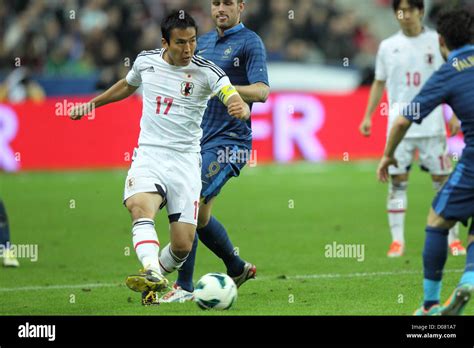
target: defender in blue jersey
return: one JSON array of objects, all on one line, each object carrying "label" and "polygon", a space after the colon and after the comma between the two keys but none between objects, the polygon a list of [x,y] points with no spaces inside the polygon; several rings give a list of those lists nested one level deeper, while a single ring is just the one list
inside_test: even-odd
[{"label": "defender in blue jersey", "polygon": [[[251,263],[243,261],[235,250],[224,227],[212,214],[212,207],[216,197],[230,178],[239,176],[241,170],[251,158],[252,144],[251,120],[246,122],[233,119],[215,97],[209,101],[202,123],[203,135],[201,142],[202,168],[202,180],[201,203],[199,208],[197,236],[194,241],[193,248],[187,260],[181,268],[174,289],[163,296],[159,302],[181,302],[193,299],[193,274],[198,238],[225,263],[228,275],[233,278],[238,287],[247,280],[255,277],[256,267]],[[215,63],[225,72],[243,99],[252,106],[253,102],[265,102],[269,93],[269,86],[266,62],[266,52],[263,42],[257,34],[246,28],[240,19],[246,5],[243,0],[211,0],[211,15],[217,29],[204,35],[198,39],[197,54]]]},{"label": "defender in blue jersey", "polygon": [[[458,165],[434,200],[428,218],[423,256],[424,278],[424,302],[422,307],[416,311],[414,315],[461,315],[474,290],[474,140],[474,15],[465,10],[456,10],[442,14],[438,22],[438,30],[442,55],[447,61],[430,79],[412,102],[411,106],[416,106],[419,112],[413,113],[407,108],[394,124],[382,159],[377,170],[377,175],[382,182],[388,182],[388,167],[392,164],[396,165],[393,153],[413,121],[419,123],[437,106],[444,102],[450,105],[460,120],[465,139],[466,146]],[[458,286],[444,305],[440,306],[440,299],[442,275],[447,256],[447,241],[448,231],[458,220],[465,225],[471,220],[468,243],[466,265],[465,271]]]}]

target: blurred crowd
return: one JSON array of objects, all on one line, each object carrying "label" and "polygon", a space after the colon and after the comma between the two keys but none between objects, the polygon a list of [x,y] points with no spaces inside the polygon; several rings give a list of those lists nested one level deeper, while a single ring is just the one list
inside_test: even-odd
[{"label": "blurred crowd", "polygon": [[[164,15],[173,9],[186,9],[196,18],[201,33],[213,30],[213,23],[210,17],[210,0],[0,0],[0,74],[4,76],[19,66],[26,68],[24,73],[26,81],[31,74],[50,77],[59,76],[79,77],[100,74],[98,89],[106,88],[127,72],[136,55],[142,50],[153,49],[160,45],[161,34],[159,24]],[[367,20],[363,20],[353,9],[342,8],[337,0],[246,0],[247,6],[243,20],[246,26],[257,32],[264,40],[270,61],[287,61],[341,65],[343,58],[356,62],[350,65],[364,67],[373,64],[380,38],[376,38]],[[374,6],[390,9],[390,0],[371,0]],[[436,3],[444,1],[432,0]]]},{"label": "blurred crowd", "polygon": [[[170,9],[186,9],[196,18],[202,33],[214,29],[210,16],[210,0],[0,0],[0,67],[6,71],[17,63],[33,72],[48,76],[83,76],[100,71],[102,83],[107,84],[128,69],[127,65],[141,50],[157,48],[161,38],[159,22]],[[359,21],[353,11],[343,11],[332,0],[248,0],[244,18],[245,24],[261,35],[267,47],[270,61],[300,61],[326,63],[340,61],[342,57],[353,58],[359,54],[375,54],[378,43],[369,31],[367,23]]]}]

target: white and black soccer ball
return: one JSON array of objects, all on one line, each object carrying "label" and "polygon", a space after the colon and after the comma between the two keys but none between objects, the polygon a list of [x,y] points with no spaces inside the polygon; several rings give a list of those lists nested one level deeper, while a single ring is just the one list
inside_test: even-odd
[{"label": "white and black soccer ball", "polygon": [[207,310],[211,309],[226,310],[232,307],[237,298],[237,287],[233,280],[227,275],[223,273],[208,273],[199,279],[199,280],[196,284],[194,292],[194,300],[201,309]]}]

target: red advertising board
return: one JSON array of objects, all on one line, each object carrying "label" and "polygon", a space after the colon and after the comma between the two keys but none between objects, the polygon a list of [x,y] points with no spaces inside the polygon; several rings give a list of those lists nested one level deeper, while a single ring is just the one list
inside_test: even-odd
[{"label": "red advertising board", "polygon": [[[0,104],[0,167],[9,171],[24,170],[102,168],[127,167],[130,163],[131,154],[137,142],[142,103],[139,97],[133,97],[126,100],[103,107],[95,111],[95,115],[74,122],[68,119],[66,111],[76,103],[85,102],[88,98],[49,99],[42,103]],[[383,150],[385,138],[386,117],[375,114],[371,138],[365,138],[359,134],[358,127],[364,112],[368,96],[368,89],[360,89],[350,94],[342,95],[331,95],[308,93],[283,92],[273,93],[265,104],[255,104],[252,115],[254,136],[254,159],[260,163],[273,161],[288,162],[304,159],[310,161],[367,159],[379,157]],[[453,146],[461,146],[462,139],[457,138]]]}]

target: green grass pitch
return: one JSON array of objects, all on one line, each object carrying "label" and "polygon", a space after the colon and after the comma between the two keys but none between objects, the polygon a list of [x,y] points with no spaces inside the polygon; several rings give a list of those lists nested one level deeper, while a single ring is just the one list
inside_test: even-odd
[{"label": "green grass pitch", "polygon": [[[132,248],[129,215],[121,203],[126,171],[71,172],[0,174],[0,195],[4,200],[9,214],[13,244],[37,244],[39,249],[38,262],[22,259],[20,269],[0,269],[0,314],[9,315],[411,315],[422,299],[422,250],[426,217],[434,192],[428,175],[414,169],[409,186],[409,197],[406,231],[407,248],[405,258],[387,259],[386,253],[390,240],[385,209],[387,187],[375,181],[375,162],[348,163],[273,165],[246,168],[239,179],[234,179],[224,188],[215,205],[214,213],[224,224],[243,258],[257,264],[259,278],[242,285],[236,305],[227,312],[201,311],[194,303],[161,305],[156,307],[141,307],[139,294],[131,292],[124,284],[125,276],[138,270],[140,266]],[[225,272],[224,264],[200,244],[196,262],[195,281],[206,272]],[[466,258],[450,256],[447,263],[442,295],[444,301],[458,282]],[[360,261],[354,258],[330,258],[325,256],[326,246],[334,244],[357,244],[364,247],[364,258]],[[162,211],[157,218],[157,230],[162,247],[167,244],[169,235],[166,215]],[[464,314],[474,314],[474,306],[469,306]],[[462,226],[461,235],[465,240],[467,230]]]}]

